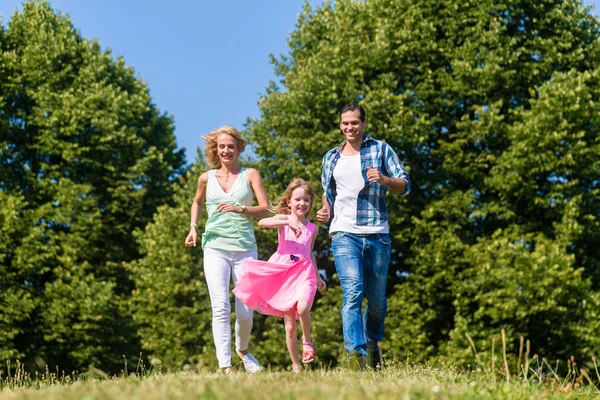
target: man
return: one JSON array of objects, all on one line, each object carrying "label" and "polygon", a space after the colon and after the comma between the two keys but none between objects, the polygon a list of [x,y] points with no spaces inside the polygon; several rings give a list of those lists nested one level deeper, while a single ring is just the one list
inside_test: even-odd
[{"label": "man", "polygon": [[[400,194],[408,194],[411,189],[410,180],[397,155],[387,143],[369,137],[364,133],[367,123],[365,110],[359,104],[351,103],[340,109],[340,128],[346,140],[324,156],[322,167],[323,206],[317,213],[317,220],[326,224],[333,216],[329,231],[332,236],[332,251],[343,294],[342,318],[345,347],[349,354],[350,363],[357,362],[361,369],[365,368],[368,359],[371,368],[382,367],[379,343],[383,338],[385,317],[387,312],[386,283],[391,250],[385,194],[387,190]],[[360,315],[364,296],[367,300],[364,317]]]}]

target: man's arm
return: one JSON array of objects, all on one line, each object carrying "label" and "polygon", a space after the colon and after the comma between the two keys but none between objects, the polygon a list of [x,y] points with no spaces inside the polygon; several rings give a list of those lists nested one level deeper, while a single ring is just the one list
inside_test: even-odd
[{"label": "man's arm", "polygon": [[330,210],[326,195],[323,195],[322,200],[322,208],[317,211],[316,216],[317,220],[320,222],[325,223],[329,222],[330,216]]},{"label": "man's arm", "polygon": [[328,172],[327,168],[329,167],[327,160],[331,151],[324,156],[322,161],[321,180],[321,185],[323,190],[322,203],[322,208],[317,211],[316,217],[319,222],[325,223],[329,222],[331,216],[331,212],[329,204],[327,200],[327,192],[329,183],[328,181]]},{"label": "man's arm", "polygon": [[388,176],[382,175],[382,179],[378,182],[389,189],[391,191],[397,194],[406,194],[406,181],[402,178],[392,178]]},{"label": "man's arm", "polygon": [[412,186],[410,179],[401,161],[393,149],[385,142],[383,145],[383,160],[387,173],[388,171],[389,176],[385,176],[381,181],[376,179],[379,183],[385,186],[394,193],[399,194],[406,195],[411,192]]}]

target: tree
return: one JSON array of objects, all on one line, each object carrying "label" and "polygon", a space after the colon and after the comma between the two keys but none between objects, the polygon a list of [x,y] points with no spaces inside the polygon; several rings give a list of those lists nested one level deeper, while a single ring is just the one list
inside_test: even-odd
[{"label": "tree", "polygon": [[599,233],[598,211],[600,207],[599,172],[596,159],[600,152],[598,116],[599,70],[554,74],[552,80],[539,87],[529,109],[520,110],[522,122],[513,124],[508,134],[511,144],[498,160],[487,179],[489,187],[497,188],[498,199],[494,207],[514,226],[498,230],[489,237],[481,239],[466,252],[467,267],[461,276],[472,284],[456,287],[457,326],[451,335],[455,341],[468,330],[478,336],[487,329],[507,326],[513,328],[513,336],[530,336],[533,344],[540,352],[565,357],[575,354],[591,357],[600,347],[597,335],[597,292],[592,289],[598,282],[598,258],[591,249],[593,237]]},{"label": "tree", "polygon": [[[439,356],[462,360],[455,349],[465,348],[464,333],[478,330],[477,344],[488,343],[502,329],[529,337],[540,352],[561,358],[574,351],[587,356],[597,343],[588,341],[564,347],[564,340],[583,337],[594,330],[590,310],[598,285],[598,252],[593,249],[598,219],[598,158],[594,69],[599,61],[599,23],[579,1],[498,1],[466,2],[422,0],[400,1],[369,0],[363,1],[340,0],[314,9],[307,5],[289,41],[290,54],[272,59],[278,80],[270,84],[260,103],[261,117],[249,121],[248,131],[271,194],[297,175],[319,183],[321,156],[340,142],[337,110],[348,101],[359,101],[367,109],[370,134],[389,143],[405,163],[415,186],[411,197],[388,196],[394,252],[390,272],[390,306],[384,350],[402,359],[408,354],[417,359]],[[318,243],[320,265],[332,272],[332,263],[325,234]],[[561,331],[537,324],[540,320],[566,324]],[[510,293],[519,293],[520,307],[511,307]],[[545,296],[533,295],[544,275]],[[572,231],[573,226],[591,230],[590,236]],[[502,319],[495,316],[499,309],[505,310]],[[560,295],[550,288],[565,287]],[[564,103],[556,98],[568,93]],[[585,316],[585,321],[576,326],[576,320]]]},{"label": "tree", "polygon": [[[202,158],[199,158],[190,171],[175,184],[174,206],[164,205],[159,208],[152,222],[135,234],[140,247],[141,258],[130,263],[128,267],[135,284],[135,288],[130,299],[134,317],[141,340],[141,349],[150,360],[157,359],[167,368],[181,368],[185,363],[200,367],[216,363],[212,338],[210,301],[202,267],[202,253],[199,248],[185,249],[184,240],[188,232],[190,206],[196,189]],[[202,227],[206,221],[204,213],[199,222]]]},{"label": "tree", "polygon": [[67,16],[57,14],[46,2],[26,1],[21,12],[15,12],[1,36],[0,54],[0,192],[11,208],[3,212],[2,244],[8,250],[1,260],[0,321],[10,327],[10,335],[0,350],[0,359],[18,357],[31,365],[36,356],[65,370],[85,368],[91,364],[116,371],[122,366],[122,355],[137,357],[139,344],[125,300],[132,289],[132,282],[123,264],[140,256],[132,232],[149,222],[158,206],[172,201],[171,181],[179,174],[184,163],[183,151],[176,149],[171,116],[160,113],[151,100],[147,87],[121,57],[115,61],[109,51],[102,51],[99,42],[83,39]]}]

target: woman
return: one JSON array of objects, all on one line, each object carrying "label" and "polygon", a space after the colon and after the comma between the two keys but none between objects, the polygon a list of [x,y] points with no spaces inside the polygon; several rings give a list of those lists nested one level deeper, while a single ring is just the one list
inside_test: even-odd
[{"label": "woman", "polygon": [[[271,215],[268,205],[268,198],[258,171],[252,168],[247,169],[240,166],[237,158],[244,150],[247,142],[234,127],[224,126],[202,138],[206,141],[205,150],[207,160],[211,169],[200,176],[194,200],[191,209],[190,231],[185,241],[187,247],[196,246],[197,232],[197,222],[202,206],[206,202],[208,217],[202,239],[202,246],[204,253],[204,270],[211,301],[213,334],[219,366],[226,373],[232,372],[231,355],[231,340],[229,286],[230,278],[235,283],[241,271],[242,260],[246,258],[257,259],[257,248],[251,218],[263,218]],[[250,373],[260,372],[261,366],[248,350],[248,346],[252,325],[252,310],[235,298],[236,321],[235,328],[237,353],[242,360],[246,371]],[[254,195],[258,202],[258,206],[252,206]]]}]

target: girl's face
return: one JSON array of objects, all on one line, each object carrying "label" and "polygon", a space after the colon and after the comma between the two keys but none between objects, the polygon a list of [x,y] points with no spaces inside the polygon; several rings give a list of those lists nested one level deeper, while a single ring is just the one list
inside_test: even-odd
[{"label": "girl's face", "polygon": [[220,159],[222,164],[227,165],[231,165],[235,163],[239,155],[239,152],[236,139],[232,136],[226,133],[222,133],[217,136],[216,142],[217,144],[217,154]]},{"label": "girl's face", "polygon": [[290,199],[286,202],[291,211],[291,213],[295,215],[299,218],[307,218],[311,208],[312,204],[312,200],[311,198],[302,187],[300,187],[295,189],[292,193]]}]

